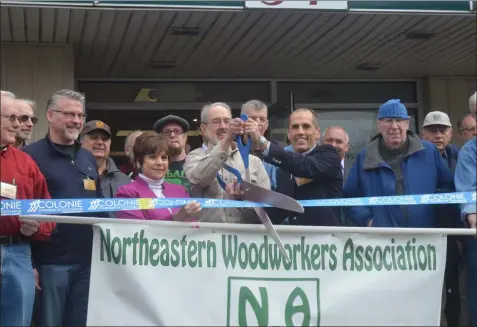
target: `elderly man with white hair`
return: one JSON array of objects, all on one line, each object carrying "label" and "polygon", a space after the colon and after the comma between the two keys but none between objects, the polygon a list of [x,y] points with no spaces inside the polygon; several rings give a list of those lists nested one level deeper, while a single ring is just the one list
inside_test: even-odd
[{"label": "elderly man with white hair", "polygon": [[[30,240],[45,240],[49,238],[54,227],[55,223],[41,223],[31,220],[21,219],[17,216],[1,216],[0,224],[0,326],[30,326],[33,309],[33,305],[35,294],[35,281],[32,266]],[[45,179],[32,158],[14,147],[16,133],[20,125],[19,120],[20,114],[15,102],[15,96],[11,92],[1,91],[0,158],[0,172],[1,186],[0,190],[2,200],[41,199],[50,198]]]},{"label": "elderly man with white hair", "polygon": [[[476,192],[476,166],[477,162],[476,157],[476,135],[464,145],[460,151],[455,172],[455,184],[457,192]],[[476,256],[477,240],[475,234],[474,237],[468,241],[468,303],[468,310],[469,318],[468,325],[473,326],[477,326],[477,287],[476,278],[477,274],[476,267]],[[464,223],[471,228],[476,229],[476,204],[467,204],[462,206],[461,217]],[[469,105],[472,116],[476,117],[476,109],[477,91],[469,98]]]},{"label": "elderly man with white hair", "polygon": [[[192,197],[197,197],[221,199],[225,198],[240,199],[240,195],[236,194],[234,190],[234,176],[221,166],[225,163],[239,170],[243,177],[245,173],[244,163],[235,142],[236,136],[244,133],[243,122],[238,118],[232,119],[231,109],[227,104],[219,102],[204,106],[201,113],[201,123],[200,128],[204,141],[203,147],[194,150],[187,155],[183,169],[192,186]],[[203,209],[199,217],[199,221],[234,223],[261,223],[252,208],[215,208],[213,209]],[[249,167],[251,182],[270,190],[270,182],[260,158],[249,154]],[[216,177],[218,172],[227,185],[227,192],[221,188]],[[256,121],[248,119],[248,126],[258,132],[259,127]]]},{"label": "elderly man with white hair", "polygon": [[30,140],[32,135],[33,127],[37,122],[38,120],[34,115],[35,102],[30,100],[22,99],[18,99],[16,102],[16,106],[20,113],[19,120],[20,126],[16,134],[16,138],[15,147],[19,148],[26,145],[26,142]]}]

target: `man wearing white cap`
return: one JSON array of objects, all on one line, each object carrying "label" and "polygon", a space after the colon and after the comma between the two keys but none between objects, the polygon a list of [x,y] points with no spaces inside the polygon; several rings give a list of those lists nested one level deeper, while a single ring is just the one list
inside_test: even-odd
[{"label": "man wearing white cap", "polygon": [[[445,287],[442,309],[449,326],[460,326],[460,316],[461,308],[459,280],[459,273],[462,262],[461,244],[466,240],[461,237],[453,235],[448,235],[447,246],[446,268],[444,281]],[[427,114],[424,120],[421,133],[421,138],[435,144],[439,152],[453,174],[458,160],[459,149],[453,144],[449,144],[452,137],[452,126],[449,117],[446,113],[438,111],[434,111]],[[437,227],[448,228],[462,228],[463,226],[460,220],[460,210],[458,204],[439,205],[436,217]],[[447,190],[438,190],[438,192],[454,192],[454,188]]]}]

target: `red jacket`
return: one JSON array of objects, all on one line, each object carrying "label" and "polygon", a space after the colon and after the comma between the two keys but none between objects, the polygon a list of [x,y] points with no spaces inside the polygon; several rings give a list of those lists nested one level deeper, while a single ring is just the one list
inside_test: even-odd
[{"label": "red jacket", "polygon": [[[51,199],[50,195],[48,191],[46,182],[37,165],[29,155],[11,146],[8,146],[0,151],[0,176],[1,182],[17,185],[16,199]],[[0,236],[20,236],[20,224],[18,216],[2,216],[0,219]],[[45,240],[49,238],[56,224],[49,222],[42,222],[37,233],[28,238],[35,240]]]}]

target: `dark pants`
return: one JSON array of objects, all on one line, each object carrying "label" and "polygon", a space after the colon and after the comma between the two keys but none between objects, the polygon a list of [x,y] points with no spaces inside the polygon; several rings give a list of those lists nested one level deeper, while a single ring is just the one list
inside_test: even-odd
[{"label": "dark pants", "polygon": [[447,252],[445,274],[444,278],[446,297],[444,312],[447,320],[447,326],[454,327],[460,327],[461,302],[459,284],[460,268],[462,264],[462,257],[458,243],[458,238],[455,236],[448,235],[447,246]]},{"label": "dark pants", "polygon": [[35,306],[34,322],[37,327],[48,326],[85,326],[87,321],[87,316],[90,276],[90,266],[73,265],[41,265],[37,266],[41,291],[37,295]]}]

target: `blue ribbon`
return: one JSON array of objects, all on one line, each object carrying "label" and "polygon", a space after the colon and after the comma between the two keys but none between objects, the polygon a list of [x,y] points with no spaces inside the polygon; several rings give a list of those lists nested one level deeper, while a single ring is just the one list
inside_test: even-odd
[{"label": "blue ribbon", "polygon": [[[130,210],[143,210],[165,208],[181,207],[192,201],[200,202],[202,208],[232,208],[255,207],[270,207],[268,205],[247,201],[240,201],[220,199],[187,198],[104,198],[102,199],[62,199],[40,200],[1,200],[0,204],[1,210],[1,216],[34,215],[53,215],[78,213],[111,212]],[[458,192],[456,193],[445,193],[416,195],[346,198],[315,200],[299,200],[303,207],[313,207],[322,206],[329,207],[407,205],[452,204],[476,204],[476,192]]]}]

